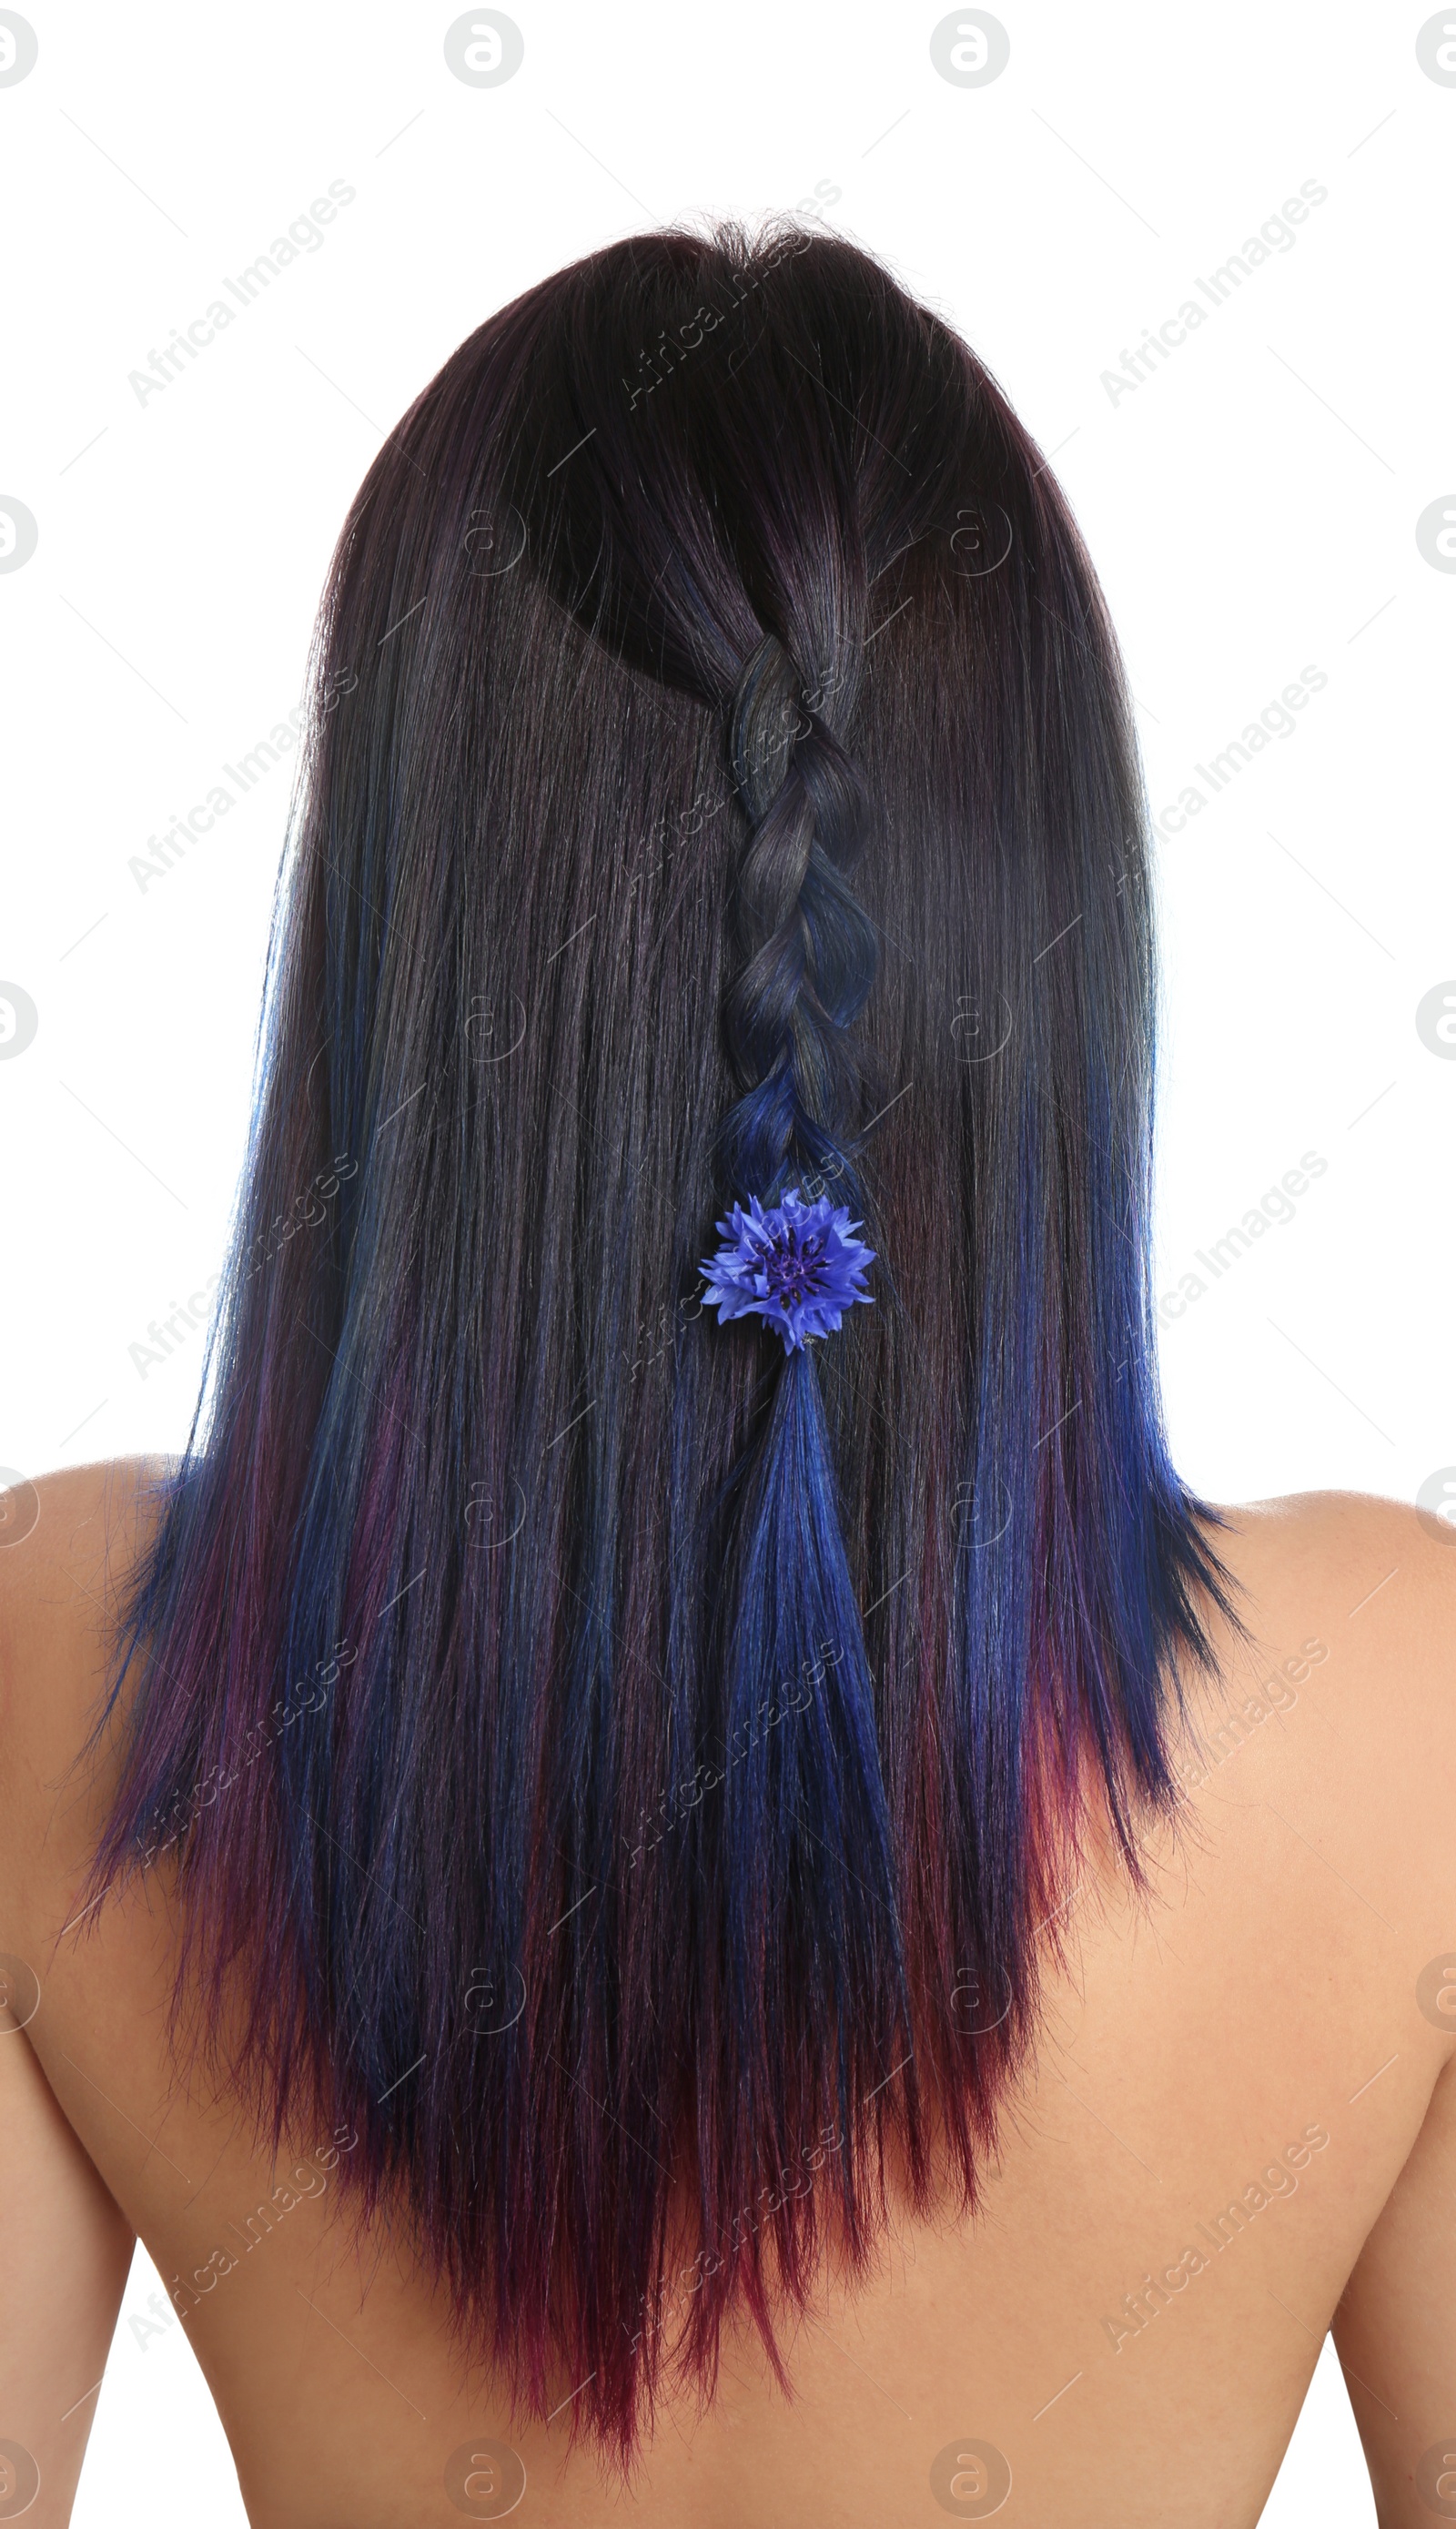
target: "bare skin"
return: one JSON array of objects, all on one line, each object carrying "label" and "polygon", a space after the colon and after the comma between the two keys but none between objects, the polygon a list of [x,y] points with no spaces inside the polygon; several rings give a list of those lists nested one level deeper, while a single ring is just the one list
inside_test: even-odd
[{"label": "bare skin", "polygon": [[1184,1827],[1149,1837],[1152,1904],[1134,1904],[1108,1859],[1094,1865],[1068,1910],[1068,1966],[1051,1976],[1035,2063],[1010,2103],[986,2215],[974,2223],[898,2221],[880,2275],[854,2291],[831,2278],[792,2344],[793,2403],[775,2389],[751,2336],[730,2341],[711,2411],[667,2404],[629,2493],[566,2445],[566,2420],[517,2428],[498,2384],[462,2377],[441,2306],[385,2241],[359,2242],[339,2218],[332,2137],[301,2134],[276,2165],[253,2148],[235,2108],[179,2086],[162,2038],[177,1899],[161,1873],[82,1934],[70,1924],[109,1779],[65,1782],[102,1681],[101,1599],[137,1546],[134,1471],[123,1465],[45,1478],[34,1532],[0,1557],[0,1948],[39,1977],[39,2007],[0,2040],[0,2214],[8,2273],[0,2330],[0,2438],[30,2450],[41,2469],[32,2529],[59,2529],[69,2511],[135,2233],[164,2275],[192,2282],[184,2322],[217,2401],[255,2529],[392,2529],[501,2515],[516,2484],[486,2443],[514,2449],[527,2478],[514,2517],[551,2529],[618,2517],[653,2529],[893,2524],[993,2516],[1049,2529],[1238,2529],[1257,2520],[1331,2324],[1386,2529],[1456,2513],[1456,1549],[1406,1507],[1361,1495],[1318,1494],[1237,1510],[1220,1547],[1246,1591],[1255,1654],[1217,1635],[1223,1676],[1198,1694]]}]

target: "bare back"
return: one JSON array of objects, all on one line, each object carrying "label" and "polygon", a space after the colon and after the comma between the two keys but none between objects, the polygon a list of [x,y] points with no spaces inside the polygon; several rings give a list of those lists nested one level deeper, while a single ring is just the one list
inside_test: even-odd
[{"label": "bare back", "polygon": [[120,1466],[46,1479],[36,1527],[0,1573],[0,1939],[25,2034],[0,2045],[0,2117],[11,2134],[2,2216],[23,2269],[0,2331],[6,2372],[0,2435],[32,2453],[41,2473],[36,2526],[67,2519],[90,2407],[59,2420],[102,2367],[135,2231],[159,2266],[214,2393],[257,2529],[378,2529],[513,2514],[547,2529],[608,2515],[652,2529],[993,2517],[1035,2524],[1253,2524],[1268,2492],[1327,2328],[1333,2324],[1384,2525],[1456,2514],[1456,1702],[1450,1687],[1456,1553],[1411,1510],[1359,1495],[1316,1495],[1237,1511],[1220,1548],[1245,1590],[1254,1653],[1216,1633],[1223,1675],[1199,1695],[1182,1757],[1187,1814],[1145,1847],[1153,1898],[1140,1907],[1108,1857],[1091,1866],[1066,1912],[1068,1967],[1049,1972],[1034,2068],[1007,2103],[985,2212],[973,2222],[897,2220],[878,2276],[853,2289],[830,2276],[792,2343],[793,2401],[785,2401],[748,2329],[728,2341],[711,2409],[663,2405],[640,2472],[625,2495],[567,2435],[569,2417],[520,2428],[489,2375],[463,2376],[444,2307],[383,2233],[359,2239],[340,2218],[337,2175],[350,2135],[297,2134],[276,2162],[252,2149],[236,2108],[180,2089],[162,2036],[175,1954],[175,1891],[158,1867],[127,1902],[71,1926],[109,1779],[66,1781],[102,1684],[102,1599],[137,1547],[133,1472]]}]

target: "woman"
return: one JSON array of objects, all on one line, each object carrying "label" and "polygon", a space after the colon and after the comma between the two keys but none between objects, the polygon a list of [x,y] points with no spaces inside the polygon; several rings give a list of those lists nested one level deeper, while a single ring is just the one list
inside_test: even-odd
[{"label": "woman", "polygon": [[1452,2252],[1456,1735],[1440,1666],[1456,1583],[1444,1536],[1396,1504],[1340,1495],[1219,1511],[1179,1482],[1160,1429],[1148,1275],[1154,998],[1146,819],[1120,667],[1091,565],[1046,463],[966,347],[852,246],[791,227],[630,239],[529,291],[459,349],[380,452],[344,530],[320,617],[296,850],[272,966],[254,1141],[196,1428],[184,1460],[54,1475],[17,1512],[5,1568],[7,2089],[26,2277],[0,2439],[36,2520],[65,2520],[134,2233],[152,2252],[218,2401],[255,2524],[638,2520],[1254,2522],[1332,2316],[1385,2521],[1455,2507]]}]

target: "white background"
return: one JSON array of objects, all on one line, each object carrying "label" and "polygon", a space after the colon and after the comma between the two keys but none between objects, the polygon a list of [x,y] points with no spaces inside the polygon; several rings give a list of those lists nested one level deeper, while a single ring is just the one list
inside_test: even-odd
[{"label": "white background", "polygon": [[[1197,1269],[1208,1286],[1161,1336],[1174,1458],[1217,1500],[1344,1485],[1408,1497],[1456,1456],[1449,1352],[1450,1124],[1456,1070],[1417,1037],[1417,1003],[1456,970],[1442,731],[1456,577],[1422,559],[1415,522],[1452,488],[1449,186],[1456,95],[1417,62],[1423,7],[1004,5],[1010,63],[984,87],[951,84],[930,59],[937,7],[519,3],[524,64],[498,88],[463,85],[443,58],[452,8],[255,5],[244,12],[81,1],[32,11],[37,66],[0,96],[9,371],[0,490],[38,520],[34,558],[0,579],[8,841],[0,970],[37,1004],[35,1042],[0,1068],[9,1209],[3,1258],[8,1363],[0,1460],[24,1472],[182,1442],[201,1337],[149,1364],[132,1348],[218,1268],[245,1133],[258,990],[291,776],[280,764],[181,863],[142,888],[128,864],[297,704],[315,598],[345,508],[382,436],[463,334],[523,287],[611,238],[687,213],[820,206],[967,333],[1055,463],[1086,532],[1126,648],[1156,809],[1309,666],[1327,679],[1305,711],[1159,849],[1165,990],[1159,1232],[1163,1289]],[[138,2255],[97,2414],[76,2519],[113,2529],[142,2483],[148,2524],[242,2521],[228,2451],[181,2329],[136,2341],[154,2276]],[[1266,2520],[1374,2521],[1349,2407],[1328,2346]],[[355,191],[324,236],[164,390],[139,403],[128,379],[340,178]],[[1311,179],[1328,197],[1149,379],[1113,398],[1102,378]],[[1215,1281],[1193,1262],[1311,1150],[1328,1163],[1282,1223]]]}]

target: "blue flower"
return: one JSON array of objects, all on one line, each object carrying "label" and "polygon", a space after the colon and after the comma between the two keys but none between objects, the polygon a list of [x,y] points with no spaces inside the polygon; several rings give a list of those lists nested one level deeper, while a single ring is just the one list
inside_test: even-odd
[{"label": "blue flower", "polygon": [[781,1334],[788,1354],[839,1327],[844,1309],[860,1300],[873,1305],[873,1295],[863,1288],[863,1275],[876,1253],[852,1234],[863,1224],[850,1220],[847,1208],[834,1208],[826,1197],[807,1203],[800,1189],[788,1189],[777,1205],[766,1210],[755,1195],[746,1211],[735,1202],[730,1215],[716,1224],[726,1244],[700,1265],[707,1280],[706,1305],[718,1307],[721,1324],[747,1314],[758,1314]]}]

